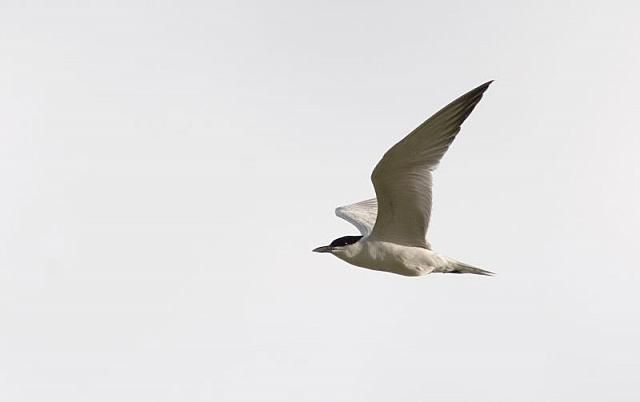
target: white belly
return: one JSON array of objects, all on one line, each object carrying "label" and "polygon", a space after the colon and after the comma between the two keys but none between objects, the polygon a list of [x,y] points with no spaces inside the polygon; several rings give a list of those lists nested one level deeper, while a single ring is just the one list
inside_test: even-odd
[{"label": "white belly", "polygon": [[385,271],[407,276],[416,276],[428,274],[447,263],[446,258],[424,248],[403,246],[392,243],[376,241],[370,241],[363,239],[355,244],[343,253],[336,253],[335,255],[347,262],[360,267],[381,271]]}]

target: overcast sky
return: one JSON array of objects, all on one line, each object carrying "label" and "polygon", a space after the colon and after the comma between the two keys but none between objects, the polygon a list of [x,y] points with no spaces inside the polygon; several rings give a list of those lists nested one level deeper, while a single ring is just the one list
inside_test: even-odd
[{"label": "overcast sky", "polygon": [[[5,401],[576,401],[636,401],[640,399],[640,265],[637,258],[640,223],[640,135],[638,125],[640,82],[640,7],[635,2],[595,1],[437,1],[163,1],[29,2],[4,0],[0,6],[0,398]],[[334,207],[372,197],[369,174],[385,150],[450,100],[492,78],[496,80],[464,126],[435,175],[433,220],[428,237],[436,251],[497,273],[495,277],[436,274],[414,279],[360,269],[310,249],[357,230],[334,216]]]}]

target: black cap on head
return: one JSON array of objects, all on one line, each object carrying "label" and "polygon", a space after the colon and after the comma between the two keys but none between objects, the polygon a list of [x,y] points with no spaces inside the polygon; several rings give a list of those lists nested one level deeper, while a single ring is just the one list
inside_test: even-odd
[{"label": "black cap on head", "polygon": [[337,239],[333,240],[329,246],[330,247],[340,247],[345,246],[356,243],[356,242],[360,240],[363,236],[344,236]]}]

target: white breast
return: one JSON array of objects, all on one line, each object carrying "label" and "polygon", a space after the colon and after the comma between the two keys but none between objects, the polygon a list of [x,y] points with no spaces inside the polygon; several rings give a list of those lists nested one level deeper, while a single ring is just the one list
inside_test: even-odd
[{"label": "white breast", "polygon": [[385,271],[407,276],[418,276],[427,274],[446,264],[446,258],[435,253],[430,250],[419,247],[409,247],[387,242],[371,240],[365,238],[356,243],[347,247],[340,251],[333,253],[338,257],[351,264],[361,267],[381,271]]}]

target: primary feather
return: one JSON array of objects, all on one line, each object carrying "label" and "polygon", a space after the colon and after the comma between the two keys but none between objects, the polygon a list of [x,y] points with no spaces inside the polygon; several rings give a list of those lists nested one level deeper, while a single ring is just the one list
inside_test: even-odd
[{"label": "primary feather", "polygon": [[400,245],[429,248],[426,238],[430,217],[432,202],[432,173],[460,130],[461,125],[473,110],[492,81],[490,81],[474,89],[450,103],[415,129],[402,140],[388,150],[373,171],[371,177],[376,193],[378,204],[378,212],[374,227],[371,233],[371,239],[392,242]]},{"label": "primary feather", "polygon": [[371,232],[375,224],[377,213],[377,200],[373,198],[349,205],[336,208],[335,215],[347,221],[355,226],[363,236],[368,236]]}]

